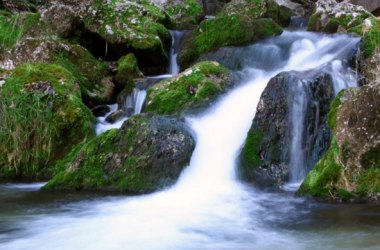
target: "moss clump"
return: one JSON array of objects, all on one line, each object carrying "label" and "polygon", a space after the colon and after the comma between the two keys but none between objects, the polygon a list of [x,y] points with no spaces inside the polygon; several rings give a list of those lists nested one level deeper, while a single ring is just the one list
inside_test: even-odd
[{"label": "moss clump", "polygon": [[[328,198],[335,199],[337,195],[336,190],[332,189],[332,188],[340,179],[342,175],[343,167],[338,161],[339,155],[339,148],[335,137],[334,137],[330,146],[330,147],[323,157],[309,173],[302,184],[298,192],[298,193],[303,194],[308,194],[317,197]],[[342,189],[339,193],[343,194]]]},{"label": "moss clump", "polygon": [[224,46],[241,45],[260,40],[272,36],[282,34],[282,28],[270,19],[263,19],[251,20],[249,17],[243,16],[237,15],[220,15],[213,19],[206,20],[201,23],[197,29],[193,30],[188,41],[185,43],[184,48],[179,55],[179,63],[183,66],[188,66],[203,54],[210,52]]},{"label": "moss clump", "polygon": [[93,136],[92,123],[94,119],[89,109],[82,104],[80,93],[76,84],[76,78],[68,71],[59,65],[49,64],[26,64],[16,68],[0,90],[0,149],[1,153],[0,162],[0,172],[5,174],[9,177],[17,177],[38,178],[44,175],[44,170],[70,150],[71,146]]},{"label": "moss clump", "polygon": [[362,172],[357,182],[357,188],[356,192],[361,196],[366,197],[366,196],[370,196],[375,193],[380,193],[380,168],[376,167],[372,167]]},{"label": "moss clump", "polygon": [[14,15],[9,15],[6,13],[2,13],[0,16],[0,45],[2,45],[4,49],[8,50],[12,49],[15,45],[23,36],[26,32],[28,30],[32,27],[38,22],[40,18],[40,14],[30,13],[22,13]]},{"label": "moss clump", "polygon": [[250,169],[255,168],[259,166],[261,162],[260,155],[260,146],[263,135],[261,131],[249,131],[242,152],[242,156],[244,160],[244,167]]},{"label": "moss clump", "polygon": [[159,83],[155,85],[148,91],[146,111],[158,114],[176,114],[188,108],[193,108],[204,104],[213,98],[216,94],[221,92],[229,83],[229,74],[228,70],[218,63],[205,61],[197,64],[177,76]]},{"label": "moss clump", "polygon": [[337,113],[341,104],[342,104],[342,99],[345,94],[347,90],[341,90],[334,99],[330,105],[330,110],[328,114],[328,124],[331,130],[332,128],[332,130],[336,127],[337,119]]},{"label": "moss clump", "polygon": [[368,21],[370,23],[370,27],[365,27],[365,26],[361,24],[348,30],[350,32],[358,35],[363,36],[363,43],[362,45],[365,58],[370,58],[374,53],[377,47],[379,47],[380,43],[380,19],[378,18],[369,18]]},{"label": "moss clump", "polygon": [[131,92],[133,90],[134,84],[133,79],[140,77],[144,76],[143,75],[139,69],[136,57],[134,56],[135,55],[131,53],[127,55],[122,57],[118,60],[118,64],[117,73],[115,77],[116,82],[119,86],[127,89],[127,92]]}]

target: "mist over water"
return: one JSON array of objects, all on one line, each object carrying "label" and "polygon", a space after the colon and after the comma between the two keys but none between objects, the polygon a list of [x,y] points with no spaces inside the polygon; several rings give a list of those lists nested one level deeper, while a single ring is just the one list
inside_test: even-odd
[{"label": "mist over water", "polygon": [[[243,69],[236,73],[239,82],[231,92],[219,98],[215,105],[201,114],[185,118],[195,135],[196,146],[189,165],[183,172],[175,185],[167,189],[148,195],[129,197],[116,197],[99,199],[95,201],[84,201],[60,205],[67,210],[60,209],[56,212],[47,211],[26,220],[17,222],[17,229],[0,235],[0,248],[13,250],[20,249],[193,249],[305,249],[353,249],[357,248],[358,236],[352,235],[353,229],[338,231],[334,228],[324,227],[315,227],[313,216],[318,216],[318,212],[312,213],[317,205],[300,198],[294,197],[292,193],[269,193],[257,190],[239,181],[235,173],[237,158],[251,124],[259,99],[269,80],[279,72],[294,70],[299,71],[312,69],[331,64],[334,70],[341,73],[344,85],[346,72],[345,58],[359,40],[343,35],[330,36],[303,32],[285,32],[281,36],[248,47],[236,49],[236,53],[240,54],[245,51],[242,61]],[[369,235],[364,229],[360,228],[366,234],[365,245],[369,250],[374,246],[375,240],[380,234]],[[259,50],[264,59],[267,52],[271,60],[257,63],[255,56]],[[231,61],[239,58],[232,56]],[[323,226],[323,219],[318,222]]]}]

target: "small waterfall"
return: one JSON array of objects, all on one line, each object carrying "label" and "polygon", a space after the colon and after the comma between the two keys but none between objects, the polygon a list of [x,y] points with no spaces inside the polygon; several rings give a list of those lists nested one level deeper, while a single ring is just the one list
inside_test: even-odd
[{"label": "small waterfall", "polygon": [[177,58],[182,40],[185,33],[185,31],[174,30],[170,31],[170,32],[172,39],[172,45],[170,51],[169,64],[169,68],[168,73],[173,76],[178,74],[180,72],[180,68],[178,64],[177,63]]},{"label": "small waterfall", "polygon": [[144,103],[145,105],[146,94],[147,96],[147,91],[143,89],[141,90],[137,88],[134,88],[132,93],[126,98],[125,105],[124,109],[129,116],[133,115],[140,114],[143,108]]}]

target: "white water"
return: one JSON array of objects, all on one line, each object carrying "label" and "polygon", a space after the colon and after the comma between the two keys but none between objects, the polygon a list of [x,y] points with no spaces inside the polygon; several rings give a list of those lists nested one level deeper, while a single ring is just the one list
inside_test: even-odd
[{"label": "white water", "polygon": [[169,63],[169,73],[171,76],[175,76],[176,75],[180,72],[180,68],[177,62],[177,58],[179,51],[181,42],[184,35],[184,31],[175,30],[171,30],[173,31],[170,31],[172,39],[172,45],[170,50]]},{"label": "white water", "polygon": [[[79,203],[72,213],[54,214],[44,214],[26,222],[25,231],[18,237],[0,244],[1,249],[150,249],[306,249],[314,237],[300,239],[294,234],[280,230],[275,231],[270,228],[270,223],[275,223],[287,216],[292,208],[286,205],[287,198],[262,193],[240,183],[235,176],[236,159],[254,115],[261,94],[270,78],[284,70],[304,70],[314,68],[340,57],[339,49],[342,43],[350,42],[351,38],[343,36],[332,37],[301,32],[286,32],[280,37],[267,41],[276,46],[292,47],[288,58],[282,58],[288,62],[283,67],[270,72],[247,67],[241,73],[242,83],[206,112],[196,117],[188,117],[187,121],[196,135],[196,147],[189,165],[180,177],[176,185],[168,189],[149,195],[94,202]],[[261,205],[263,200],[275,203],[281,210],[282,214],[272,214],[270,208]],[[313,248],[318,249],[326,249],[314,239]]]}]

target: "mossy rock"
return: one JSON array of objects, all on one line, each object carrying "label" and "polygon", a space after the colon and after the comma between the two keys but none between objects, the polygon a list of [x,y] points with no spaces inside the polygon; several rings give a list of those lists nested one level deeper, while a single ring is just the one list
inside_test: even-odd
[{"label": "mossy rock", "polygon": [[319,1],[316,3],[315,12],[311,16],[309,20],[308,27],[308,31],[318,31],[330,33],[334,33],[338,31],[338,29],[347,31],[349,29],[362,24],[364,20],[370,17],[373,17],[373,15],[360,6],[354,5],[346,1],[340,2],[333,0],[326,0],[324,1]]},{"label": "mossy rock", "polygon": [[75,76],[63,67],[53,64],[25,64],[16,68],[0,89],[0,152],[0,176],[10,178],[27,178],[38,179],[51,175],[49,167],[68,152],[72,146],[94,136],[92,124],[95,120],[90,110],[82,103],[80,91]]},{"label": "mossy rock", "polygon": [[184,29],[191,28],[196,25],[204,18],[204,14],[203,5],[197,0],[182,0],[184,1],[169,0],[164,4],[164,8],[172,20],[171,26],[175,29]]},{"label": "mossy rock", "polygon": [[173,118],[167,117],[156,117],[141,115],[130,118],[125,122],[120,130],[115,129],[107,131],[83,145],[74,149],[67,157],[57,164],[57,168],[62,170],[43,188],[51,190],[75,190],[98,191],[116,191],[132,193],[148,193],[174,183],[182,170],[188,163],[194,147],[194,141],[186,129],[184,124]]},{"label": "mossy rock", "polygon": [[13,15],[7,12],[0,12],[0,45],[2,49],[8,51],[12,49],[16,44],[23,37],[26,32],[39,22],[40,15],[36,13],[21,13]]},{"label": "mossy rock", "polygon": [[131,1],[115,0],[111,1],[101,0],[95,0],[84,15],[84,24],[87,31],[85,37],[86,47],[88,47],[96,57],[104,58],[116,61],[122,56],[130,53],[134,53],[141,63],[142,68],[148,67],[152,65],[158,67],[166,64],[168,60],[167,50],[169,49],[171,38],[169,31],[164,26],[170,19],[163,10],[150,1],[142,0]]},{"label": "mossy rock", "polygon": [[134,79],[143,77],[143,75],[139,69],[137,60],[133,53],[131,53],[127,55],[122,57],[118,60],[117,67],[117,73],[115,77],[116,84],[121,88],[126,88],[128,93],[129,93],[133,90],[134,86],[133,78]]},{"label": "mossy rock", "polygon": [[329,117],[330,123],[333,127],[334,138],[328,151],[307,176],[300,188],[299,193],[303,195],[309,195],[329,200],[345,200],[373,202],[380,202],[380,126],[378,126],[380,115],[379,107],[380,93],[380,84],[370,84],[362,87],[358,90],[347,90],[339,94],[333,103]]},{"label": "mossy rock", "polygon": [[31,11],[36,12],[38,7],[43,5],[47,3],[47,1],[45,0],[2,0],[0,3],[0,7],[5,9],[8,11],[15,12]]},{"label": "mossy rock", "polygon": [[225,46],[236,46],[243,45],[273,36],[278,35],[282,33],[282,28],[271,19],[265,19],[267,18],[253,20],[246,16],[235,15],[220,15],[213,19],[206,20],[201,23],[198,28],[194,30],[187,36],[182,49],[179,54],[178,61],[182,68],[187,68],[201,56]]},{"label": "mossy rock", "polygon": [[380,19],[378,18],[368,18],[361,24],[348,30],[350,32],[358,35],[363,36],[362,47],[364,54],[364,58],[369,58],[374,55],[375,50],[380,46]]},{"label": "mossy rock", "polygon": [[71,44],[59,38],[42,37],[32,38],[28,37],[20,41],[12,52],[10,58],[16,66],[26,62],[33,63],[53,63],[61,65],[75,75],[78,81],[85,103],[91,106],[98,104],[104,104],[112,102],[114,93],[114,87],[112,82],[107,81],[107,77],[110,73],[106,64],[96,59],[88,50],[81,46]]},{"label": "mossy rock", "polygon": [[205,105],[214,99],[216,95],[221,93],[231,84],[230,72],[217,62],[204,61],[197,64],[175,77],[160,82],[156,84],[148,90],[146,112],[152,112],[156,114],[178,114],[188,109],[199,107]]}]

